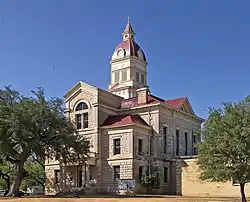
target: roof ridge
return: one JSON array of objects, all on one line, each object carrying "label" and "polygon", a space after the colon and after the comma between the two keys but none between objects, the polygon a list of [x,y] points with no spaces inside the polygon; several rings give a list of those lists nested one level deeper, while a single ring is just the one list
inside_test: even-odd
[{"label": "roof ridge", "polygon": [[165,100],[165,101],[170,100],[174,100],[183,99],[187,99],[187,97],[185,96],[181,97],[179,97]]}]

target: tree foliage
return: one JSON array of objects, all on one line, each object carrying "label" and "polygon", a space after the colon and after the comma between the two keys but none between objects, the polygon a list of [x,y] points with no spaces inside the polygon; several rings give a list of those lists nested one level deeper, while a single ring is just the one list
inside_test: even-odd
[{"label": "tree foliage", "polygon": [[10,184],[13,179],[13,174],[15,170],[15,165],[12,164],[6,161],[1,161],[0,164],[0,187],[5,189],[9,189],[10,188]]},{"label": "tree foliage", "polygon": [[149,167],[146,172],[142,175],[141,179],[139,179],[139,182],[143,185],[148,188],[148,194],[151,194],[152,188],[152,187],[157,181],[158,174],[158,170],[154,168],[149,169]]},{"label": "tree foliage", "polygon": [[45,177],[45,168],[44,161],[43,159],[35,158],[32,155],[32,158],[29,158],[26,162],[24,166],[25,172],[24,178],[22,183],[23,187],[23,189],[26,189],[27,187],[34,186],[42,186],[44,189]]},{"label": "tree foliage", "polygon": [[243,102],[235,103],[223,103],[223,107],[219,109],[210,109],[209,116],[204,125],[204,127],[201,132],[202,136],[202,142],[198,144],[199,153],[197,162],[202,171],[200,176],[202,180],[208,179],[219,182],[231,181],[232,180],[240,184],[242,199],[242,201],[245,201],[244,185],[250,180],[250,111],[244,100]]},{"label": "tree foliage", "polygon": [[76,132],[75,127],[64,114],[63,102],[64,101],[58,98],[46,99],[43,88],[39,88],[35,91],[32,91],[32,96],[27,96],[21,95],[18,91],[14,90],[10,87],[6,87],[5,89],[0,90],[0,159],[11,163],[16,166],[13,182],[8,193],[9,196],[14,196],[18,195],[18,190],[25,173],[24,167],[29,158],[34,155],[42,159],[55,157],[64,163],[75,161],[84,161],[89,150],[88,142]]},{"label": "tree foliage", "polygon": [[[21,184],[20,189],[25,190],[28,188],[26,187],[35,186],[42,186],[44,189],[45,177],[45,171],[44,160],[40,161],[40,159],[34,158],[32,157],[27,160],[24,165],[24,170],[23,179]],[[10,189],[10,185],[13,181],[14,175],[16,171],[16,165],[6,161],[2,161],[4,162],[0,162],[0,188],[2,188],[8,190]]]},{"label": "tree foliage", "polygon": [[153,185],[154,182],[156,177],[156,174],[144,174],[140,180],[141,184],[142,184],[146,186]]}]

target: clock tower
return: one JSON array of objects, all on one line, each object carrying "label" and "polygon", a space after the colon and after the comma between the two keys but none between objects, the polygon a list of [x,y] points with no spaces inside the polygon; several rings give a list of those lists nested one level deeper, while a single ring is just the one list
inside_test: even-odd
[{"label": "clock tower", "polygon": [[138,96],[136,90],[142,88],[147,87],[147,70],[146,72],[147,63],[145,55],[143,51],[140,47],[135,41],[135,33],[130,23],[129,18],[124,31],[122,34],[122,42],[116,47],[111,59],[110,63],[111,67],[111,83],[109,86],[109,91],[113,93],[126,99]]}]

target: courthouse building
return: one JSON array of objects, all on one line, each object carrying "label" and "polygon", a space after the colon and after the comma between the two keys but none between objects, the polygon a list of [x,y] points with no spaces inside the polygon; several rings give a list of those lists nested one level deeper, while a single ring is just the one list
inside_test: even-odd
[{"label": "courthouse building", "polygon": [[110,84],[107,91],[80,81],[67,92],[65,96],[66,110],[65,112],[69,119],[75,123],[79,133],[88,138],[91,145],[89,158],[84,164],[64,165],[60,165],[58,161],[47,159],[45,164],[46,180],[46,194],[54,194],[60,191],[66,191],[76,189],[83,186],[88,185],[97,192],[101,193],[114,192],[117,188],[117,184],[118,180],[135,180],[137,193],[143,192],[143,188],[139,182],[140,177],[149,170],[154,171],[157,175],[152,192],[160,194],[182,194],[183,191],[182,166],[186,158],[191,159],[197,152],[194,145],[198,140],[196,133],[204,120],[195,114],[187,97],[182,97],[174,99],[170,99],[160,98],[153,94],[147,84],[147,59],[143,50],[136,42],[135,37],[135,33],[129,21],[123,33],[121,42],[115,49],[112,55],[110,63]]}]

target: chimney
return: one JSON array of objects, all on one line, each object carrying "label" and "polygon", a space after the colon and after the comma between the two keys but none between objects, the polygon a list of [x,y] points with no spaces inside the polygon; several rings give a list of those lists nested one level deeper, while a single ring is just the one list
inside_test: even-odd
[{"label": "chimney", "polygon": [[136,92],[137,90],[138,104],[146,104],[148,100],[149,91],[148,87],[144,87],[144,88],[137,89]]}]

